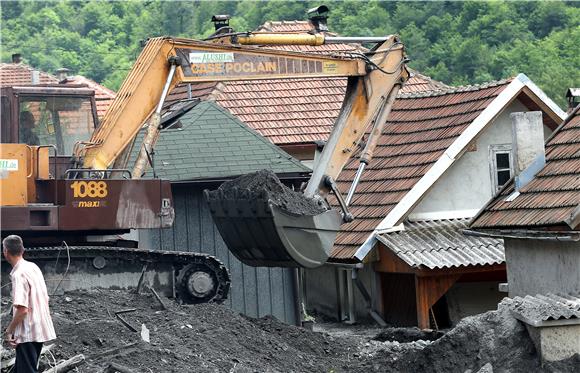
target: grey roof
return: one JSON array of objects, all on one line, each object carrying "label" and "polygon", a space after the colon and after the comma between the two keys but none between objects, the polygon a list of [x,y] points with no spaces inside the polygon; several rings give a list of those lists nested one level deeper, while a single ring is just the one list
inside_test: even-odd
[{"label": "grey roof", "polygon": [[463,230],[467,228],[469,219],[451,219],[449,220],[421,221],[405,223],[405,229],[401,231],[381,234],[376,238],[411,267],[426,267],[430,269],[485,265],[501,264],[505,262],[503,239],[467,236],[463,234]]},{"label": "grey roof", "polygon": [[[157,176],[172,181],[185,181],[205,179],[226,179],[268,168],[276,173],[307,173],[311,170],[254,131],[224,109],[213,102],[204,101],[197,104],[179,118],[181,125],[169,125],[162,132],[155,146],[154,164]],[[136,142],[129,164],[133,163],[142,140],[143,130]],[[175,104],[180,108],[166,112],[165,117],[185,106],[184,102]],[[149,169],[145,177],[151,177],[153,172]]]},{"label": "grey roof", "polygon": [[535,326],[549,325],[555,321],[569,320],[569,323],[580,323],[580,294],[573,295],[565,294],[557,294],[547,293],[549,294],[532,296],[528,295],[524,297],[515,297],[508,301],[508,306],[516,318],[529,324]]}]

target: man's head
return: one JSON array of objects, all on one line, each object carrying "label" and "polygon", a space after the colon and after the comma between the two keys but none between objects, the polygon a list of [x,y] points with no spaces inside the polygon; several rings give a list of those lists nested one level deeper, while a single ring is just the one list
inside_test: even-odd
[{"label": "man's head", "polygon": [[2,241],[3,253],[7,261],[12,265],[16,264],[22,257],[24,250],[23,242],[20,236],[16,235],[9,235]]},{"label": "man's head", "polygon": [[27,111],[23,111],[21,112],[20,113],[20,126],[23,128],[30,129],[34,128],[35,124],[35,120],[33,115],[31,112]]}]

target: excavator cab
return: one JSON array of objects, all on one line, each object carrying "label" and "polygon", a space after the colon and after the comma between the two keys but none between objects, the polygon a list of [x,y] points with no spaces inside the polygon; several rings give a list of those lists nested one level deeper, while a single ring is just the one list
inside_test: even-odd
[{"label": "excavator cab", "polygon": [[75,144],[80,141],[85,141],[90,138],[97,124],[96,108],[94,95],[94,91],[82,85],[73,86],[49,85],[43,86],[34,85],[30,86],[3,87],[0,93],[2,109],[1,126],[3,143],[24,144],[31,146],[41,146],[39,152],[45,152],[50,153],[50,173],[58,175],[62,177],[67,169],[72,167],[71,158]]}]

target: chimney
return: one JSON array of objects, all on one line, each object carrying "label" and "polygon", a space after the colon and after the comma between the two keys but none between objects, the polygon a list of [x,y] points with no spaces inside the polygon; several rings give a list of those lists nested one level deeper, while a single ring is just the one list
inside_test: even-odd
[{"label": "chimney", "polygon": [[12,54],[12,63],[18,64],[22,62],[22,55],[19,53],[14,53],[16,54]]},{"label": "chimney", "polygon": [[571,112],[580,102],[580,88],[569,88],[567,91],[566,96],[568,103],[568,111]]},{"label": "chimney", "polygon": [[67,82],[68,72],[69,74],[70,70],[66,68],[60,68],[56,70],[56,75],[60,85]]},{"label": "chimney", "polygon": [[223,27],[229,27],[229,21],[231,17],[230,15],[215,15],[213,16],[212,16],[211,20],[214,24],[215,31],[217,31]]},{"label": "chimney", "polygon": [[40,84],[40,72],[37,70],[33,70],[31,73],[31,84],[36,85],[36,84]]},{"label": "chimney", "polygon": [[510,115],[512,122],[512,149],[514,160],[515,188],[517,193],[534,178],[534,176],[545,166],[545,157],[544,136],[542,116],[542,112],[536,111],[534,112],[517,112]]},{"label": "chimney", "polygon": [[315,28],[316,32],[325,32],[329,31],[327,24],[329,9],[326,5],[321,5],[314,8],[309,9],[307,12],[310,21]]}]

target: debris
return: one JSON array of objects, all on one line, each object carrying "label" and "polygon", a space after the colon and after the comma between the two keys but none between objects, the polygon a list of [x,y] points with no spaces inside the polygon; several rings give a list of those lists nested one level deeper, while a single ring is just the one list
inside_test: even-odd
[{"label": "debris", "polygon": [[488,363],[481,367],[477,373],[493,373],[493,367],[491,363]]},{"label": "debris", "polygon": [[57,373],[57,372],[61,373],[66,372],[75,368],[85,363],[85,357],[82,353],[71,358],[56,365],[56,366],[44,371],[43,373]]},{"label": "debris", "polygon": [[130,330],[134,332],[137,332],[137,329],[136,329],[131,325],[119,314],[115,314],[115,315],[120,322],[124,325]]},{"label": "debris", "polygon": [[130,308],[132,309],[128,309],[117,311],[116,310],[115,314],[122,314],[127,313],[134,312],[138,309],[134,308]]},{"label": "debris", "polygon": [[88,360],[96,360],[103,357],[110,357],[115,356],[120,354],[118,353],[123,353],[129,350],[133,347],[139,346],[140,342],[141,341],[135,341],[137,342],[132,342],[125,345],[114,348],[97,353],[88,356]]},{"label": "debris", "polygon": [[[355,334],[329,330],[332,334],[308,331],[303,328],[287,325],[270,316],[257,319],[242,316],[222,305],[210,304],[184,305],[160,295],[168,311],[158,312],[157,302],[151,302],[151,297],[121,290],[70,291],[73,302],[66,302],[64,297],[53,297],[50,301],[56,331],[59,339],[52,352],[58,362],[83,353],[87,363],[76,368],[78,372],[102,372],[114,362],[137,372],[189,372],[193,366],[196,372],[252,372],[256,371],[287,372],[338,372],[363,373],[380,371],[385,373],[426,372],[478,372],[489,363],[494,372],[571,372],[578,363],[578,358],[559,363],[552,368],[543,367],[524,326],[502,307],[496,311],[464,319],[459,325],[434,341],[423,340],[431,333],[418,332],[412,328],[386,329],[380,334],[375,327],[369,330],[361,329]],[[138,334],[119,321],[107,318],[107,308],[114,310],[136,309],[119,315],[130,325],[140,326]],[[140,337],[144,328],[150,329],[148,344]],[[78,320],[92,319],[90,326],[76,325]],[[373,339],[382,334],[392,341],[382,342]],[[417,339],[412,342],[399,342],[393,339]],[[319,323],[316,330],[324,330]]]},{"label": "debris", "polygon": [[143,283],[146,271],[147,271],[148,264],[146,263],[145,263],[142,268],[142,270],[137,286],[135,290],[135,293],[139,294],[141,290]]},{"label": "debris", "polygon": [[149,343],[150,341],[150,334],[149,330],[144,323],[141,326],[141,339],[146,342]]},{"label": "debris", "polygon": [[152,293],[155,297],[161,306],[163,310],[167,310],[167,308],[166,306],[157,293],[153,288],[148,286],[148,288]]},{"label": "debris", "polygon": [[103,373],[136,373],[135,371],[123,365],[116,363],[111,363],[108,367]]}]

